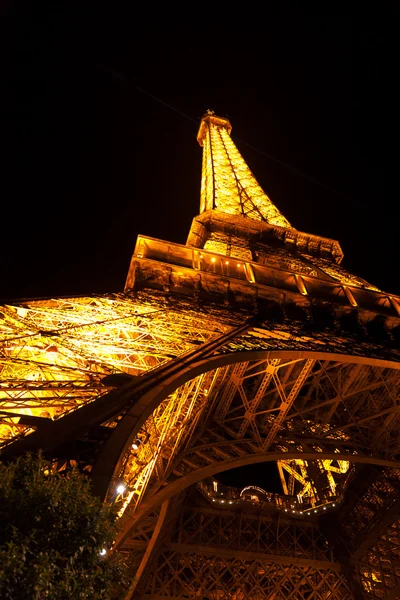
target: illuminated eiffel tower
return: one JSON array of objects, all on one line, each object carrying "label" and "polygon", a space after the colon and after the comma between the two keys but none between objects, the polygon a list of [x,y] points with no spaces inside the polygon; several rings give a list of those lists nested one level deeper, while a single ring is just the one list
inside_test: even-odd
[{"label": "illuminated eiffel tower", "polygon": [[[0,402],[2,458],[6,459],[42,447],[61,469],[75,463],[92,478],[94,493],[120,506],[121,531],[114,548],[127,556],[133,579],[125,598],[228,600],[348,600],[400,598],[400,298],[386,293],[340,267],[343,254],[337,241],[295,230],[262,190],[230,138],[231,123],[209,111],[202,119],[198,135],[203,154],[200,214],[194,219],[185,245],[138,236],[124,293],[27,301],[1,306]],[[275,462],[283,485],[281,495],[252,486],[243,490],[221,486],[214,476],[223,471],[257,462],[262,470],[266,461]]]}]

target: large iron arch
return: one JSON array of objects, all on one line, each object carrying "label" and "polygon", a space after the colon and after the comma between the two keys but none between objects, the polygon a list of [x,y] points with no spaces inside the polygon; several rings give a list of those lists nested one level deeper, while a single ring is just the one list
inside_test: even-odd
[{"label": "large iron arch", "polygon": [[400,370],[400,362],[383,359],[316,351],[264,350],[257,351],[233,352],[211,356],[182,366],[182,369],[163,379],[156,381],[153,387],[141,396],[125,414],[102,449],[92,472],[93,493],[103,498],[107,497],[108,491],[120,472],[122,463],[131,443],[146,420],[163,400],[185,383],[202,374],[220,367],[247,361],[281,358],[288,360],[304,360],[308,359],[323,360],[372,366]]}]

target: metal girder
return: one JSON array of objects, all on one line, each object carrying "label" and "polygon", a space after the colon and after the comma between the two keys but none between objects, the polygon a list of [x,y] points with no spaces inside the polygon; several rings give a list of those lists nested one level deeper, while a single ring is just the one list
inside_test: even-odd
[{"label": "metal girder", "polygon": [[246,362],[239,362],[233,366],[231,375],[229,383],[226,387],[224,391],[216,412],[216,419],[223,421],[226,416],[232,401],[237,389],[241,382],[243,376],[246,371],[248,363]]},{"label": "metal girder", "polygon": [[290,494],[289,493],[285,477],[284,475],[282,466],[281,461],[277,461],[277,466],[281,482],[283,493],[286,495]]},{"label": "metal girder", "polygon": [[162,598],[166,600],[172,598],[193,598],[204,597],[214,600],[221,598],[231,598],[239,600],[271,600],[272,598],[306,600],[311,597],[317,600],[353,600],[353,596],[343,575],[335,570],[319,568],[299,564],[268,561],[261,557],[244,558],[221,555],[216,551],[206,555],[194,549],[192,553],[175,551],[171,549],[165,549],[159,556],[153,572],[153,577],[148,583],[144,598]]},{"label": "metal girder", "polygon": [[288,412],[292,406],[302,386],[309,375],[316,361],[308,358],[305,363],[300,372],[296,381],[286,397],[284,390],[281,387],[278,378],[274,377],[275,381],[281,400],[280,410],[279,413],[273,422],[271,428],[262,444],[262,449],[265,451],[269,449],[276,436],[279,429]]},{"label": "metal girder", "polygon": [[305,567],[312,567],[318,569],[329,569],[336,572],[342,572],[341,565],[336,562],[319,560],[298,558],[291,556],[281,556],[277,554],[268,554],[260,552],[252,552],[244,550],[232,549],[216,548],[211,545],[184,544],[180,543],[170,543],[167,548],[179,553],[197,553],[203,556],[213,556],[217,553],[219,557],[236,558],[244,560],[252,560],[256,559],[262,561],[269,562],[273,562],[277,564],[292,565],[297,565]]},{"label": "metal girder", "polygon": [[243,437],[246,432],[248,427],[251,422],[264,394],[271,382],[274,374],[279,363],[279,359],[273,359],[272,361],[268,361],[266,371],[264,376],[261,382],[253,399],[249,403],[243,420],[238,432],[238,437]]}]

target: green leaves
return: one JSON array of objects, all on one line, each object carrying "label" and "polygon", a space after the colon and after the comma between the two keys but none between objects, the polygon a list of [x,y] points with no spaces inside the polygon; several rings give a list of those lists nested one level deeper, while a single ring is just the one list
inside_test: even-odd
[{"label": "green leaves", "polygon": [[63,476],[54,471],[50,463],[41,456],[28,455],[8,465],[0,464],[0,597],[5,600],[15,600],[31,598],[37,600],[108,599],[117,587],[125,585],[125,568],[121,560],[113,556],[106,558],[100,555],[101,548],[110,548],[116,535],[116,514],[112,506],[106,505],[91,495],[89,480],[76,469]]}]

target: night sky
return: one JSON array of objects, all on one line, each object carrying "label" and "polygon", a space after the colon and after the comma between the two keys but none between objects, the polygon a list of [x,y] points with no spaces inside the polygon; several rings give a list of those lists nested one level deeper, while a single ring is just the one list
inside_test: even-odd
[{"label": "night sky", "polygon": [[231,120],[234,140],[261,186],[296,229],[340,240],[345,256],[343,265],[388,292],[400,294],[397,266],[399,255],[395,192],[392,188],[391,160],[394,113],[392,94],[393,63],[388,21],[363,22],[346,17],[269,17],[263,36],[244,41],[238,31],[226,31],[220,47],[204,42],[195,30],[185,43],[171,35],[161,38],[150,28],[140,37],[141,24],[122,14],[99,26],[94,20],[78,19],[55,7],[40,15],[10,15],[4,65],[6,90],[2,97],[2,170],[0,298],[9,299],[122,291],[133,248],[138,233],[184,244],[192,220],[199,212],[201,149],[195,141],[199,120],[208,108]]}]

